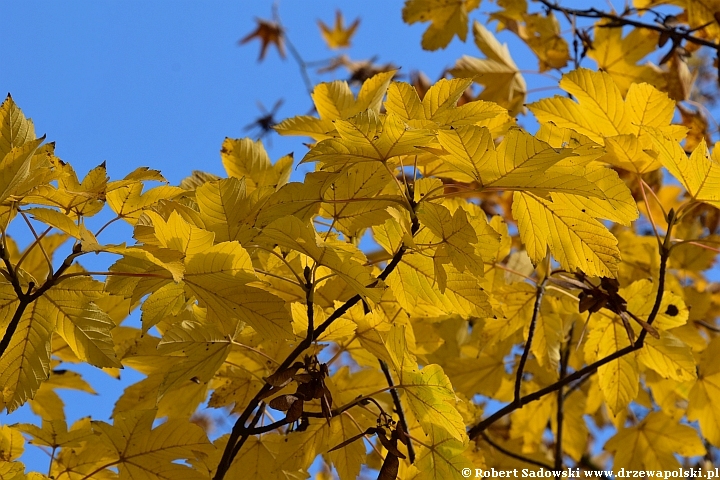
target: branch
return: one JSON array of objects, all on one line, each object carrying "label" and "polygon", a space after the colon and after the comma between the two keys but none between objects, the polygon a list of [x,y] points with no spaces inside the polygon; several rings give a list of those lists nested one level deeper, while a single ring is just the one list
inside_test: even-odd
[{"label": "branch", "polygon": [[649,24],[613,14],[605,12],[592,8],[583,10],[564,7],[546,0],[533,0],[539,2],[549,9],[555,11],[563,13],[565,15],[572,15],[587,18],[606,19],[612,22],[605,27],[611,28],[614,27],[631,26],[655,31],[669,35],[672,38],[680,38],[697,45],[708,47],[720,53],[720,45],[705,39],[691,35],[689,31],[679,29],[660,24]]},{"label": "branch", "polygon": [[484,440],[494,448],[499,451],[505,455],[517,460],[543,468],[547,470],[552,471],[552,467],[551,467],[533,459],[528,458],[508,450],[493,441],[489,437],[485,432],[481,432],[480,435]]},{"label": "branch", "polygon": [[[562,431],[564,416],[563,404],[564,402],[564,395],[562,387],[557,391],[556,436],[554,466],[555,470],[562,470]],[[570,347],[573,330],[571,326],[569,337],[566,345],[565,352],[560,351],[560,370],[559,379],[561,379],[567,375],[567,366],[570,354]]]},{"label": "branch", "polygon": [[[400,399],[397,390],[393,388],[390,391],[396,411],[398,415],[399,422],[405,432],[408,434],[409,430]],[[379,359],[380,366],[390,387],[394,387],[393,379],[388,367],[387,363]],[[408,436],[407,448],[408,450],[408,457],[411,464],[414,464],[415,458],[415,453],[412,441]]]},{"label": "branch", "polygon": [[[340,407],[331,410],[331,417],[338,416],[353,407],[364,402],[373,402],[383,414],[385,413],[380,404],[370,395],[375,395],[381,392],[374,392],[366,396],[360,396],[349,403]],[[257,427],[251,424],[248,428],[246,428],[244,433],[248,435],[254,435],[266,433],[291,423],[293,423],[284,418],[270,424]],[[325,418],[322,412],[303,412],[302,418]]]},{"label": "branch", "polygon": [[17,270],[13,268],[7,251],[4,246],[0,246],[0,255],[8,271],[9,278],[18,298],[19,302],[15,312],[8,325],[0,342],[0,358],[3,356],[9,346],[13,336],[27,307],[41,296],[54,285],[55,285],[60,277],[72,264],[75,258],[83,254],[80,250],[80,244],[77,244],[70,255],[68,255],[61,266],[52,276],[48,277],[44,283],[40,288],[33,292],[35,285],[32,281],[29,283],[27,291],[23,293],[21,284],[17,274]]},{"label": "branch", "polygon": [[517,370],[515,383],[513,404],[517,404],[520,400],[521,386],[522,378],[524,369],[530,350],[538,315],[539,315],[543,296],[545,291],[545,282],[543,281],[537,288],[537,293],[532,316],[529,327],[528,336]]}]

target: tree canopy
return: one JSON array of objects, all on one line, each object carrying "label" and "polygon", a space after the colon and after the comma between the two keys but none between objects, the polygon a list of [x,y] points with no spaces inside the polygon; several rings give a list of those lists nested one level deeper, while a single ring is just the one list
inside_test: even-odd
[{"label": "tree canopy", "polygon": [[[717,97],[720,7],[693,0],[636,0],[619,12],[604,6],[579,10],[553,1],[408,0],[393,15],[428,26],[419,41],[425,50],[441,50],[457,37],[468,51],[434,82],[418,71],[403,77],[395,67],[338,54],[312,73],[320,76],[346,69],[349,78],[313,84],[310,65],[295,47],[276,12],[239,40],[243,48],[259,47],[259,61],[274,53],[293,57],[314,107],[310,113],[280,120],[266,111],[254,125],[260,135],[298,136],[297,153],[271,160],[260,139],[227,137],[219,147],[224,177],[196,170],[175,187],[158,170],[140,166],[121,179],[110,179],[103,163],[81,178],[8,95],[0,107],[0,406],[9,413],[28,402],[43,423],[0,426],[0,480],[308,478],[449,479],[491,469],[527,469],[534,474],[570,468],[577,471],[712,469],[720,449],[720,326],[716,321],[720,288],[709,279],[720,243],[720,150],[712,144],[718,133],[709,108]],[[87,418],[68,424],[57,389],[93,389],[79,374],[65,367],[84,362],[115,376],[125,366],[146,376],[121,394],[108,421]],[[555,88],[538,100],[527,101],[531,86],[498,35],[514,34],[537,59],[537,72],[555,80]],[[347,48],[360,24],[337,13],[335,23],[315,30],[333,50]],[[49,468],[25,465],[19,459],[28,443],[49,451]],[[114,221],[132,225],[132,238],[110,240],[102,232]],[[226,412],[233,424],[218,435],[210,435],[212,408]],[[92,254],[113,258],[108,271],[92,271],[84,260]],[[29,245],[19,245],[8,232],[20,225],[33,237]],[[289,181],[297,162],[315,166],[301,181]],[[86,220],[108,210],[112,218],[98,229],[89,228]],[[134,308],[141,312],[141,326],[123,322]]]}]

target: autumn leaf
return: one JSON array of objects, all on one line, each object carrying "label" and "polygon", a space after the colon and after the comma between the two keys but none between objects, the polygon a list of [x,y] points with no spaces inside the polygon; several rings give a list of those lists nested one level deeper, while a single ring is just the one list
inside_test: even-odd
[{"label": "autumn leaf", "polygon": [[514,115],[522,110],[527,88],[525,81],[511,56],[506,44],[501,45],[489,30],[477,21],[473,24],[473,33],[477,47],[488,58],[480,59],[466,55],[460,58],[450,72],[453,76],[471,78],[485,87],[479,98],[483,100],[494,101],[507,109]]},{"label": "autumn leaf", "polygon": [[323,38],[330,49],[335,49],[349,47],[350,45],[350,41],[360,23],[360,19],[355,19],[349,26],[345,27],[342,14],[340,10],[336,10],[336,16],[335,23],[333,28],[331,28],[321,21],[318,21],[318,26],[320,27]]},{"label": "autumn leaf", "polygon": [[275,22],[256,18],[256,29],[252,32],[238,41],[240,45],[247,43],[256,38],[261,41],[261,48],[258,62],[261,62],[265,57],[267,50],[270,45],[275,45],[281,57],[285,59],[284,38],[284,33],[282,27]]},{"label": "autumn leaf", "polygon": [[116,465],[122,476],[141,479],[186,478],[191,474],[191,470],[186,466],[174,463],[178,458],[193,459],[199,454],[211,452],[214,448],[200,427],[171,419],[153,429],[154,410],[141,411],[123,412],[116,415],[113,426],[103,422],[92,422],[93,430],[100,436],[100,440],[114,452],[114,460],[106,466]]},{"label": "autumn leaf", "polygon": [[442,2],[438,0],[407,0],[402,11],[403,21],[409,24],[428,21],[432,22],[424,34],[422,40],[422,47],[426,50],[435,50],[446,47],[456,34],[464,42],[467,35],[468,13],[477,8],[480,4],[480,0],[454,0],[450,2]]},{"label": "autumn leaf", "polygon": [[689,456],[705,455],[705,449],[695,430],[688,426],[679,424],[662,412],[650,412],[638,425],[620,430],[617,434],[606,443],[606,448],[616,453],[614,464],[615,469],[625,468],[635,470],[641,469],[662,470],[670,470],[679,468],[680,464],[674,455]]}]

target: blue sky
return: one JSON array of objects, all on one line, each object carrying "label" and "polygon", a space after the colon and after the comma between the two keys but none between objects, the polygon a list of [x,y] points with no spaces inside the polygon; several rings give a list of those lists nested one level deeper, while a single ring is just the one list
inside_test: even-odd
[{"label": "blue sky", "polygon": [[[243,129],[261,114],[255,102],[261,101],[268,109],[280,98],[284,99],[278,118],[309,113],[312,105],[293,59],[282,60],[272,47],[263,63],[258,64],[259,42],[238,46],[237,41],[255,28],[254,17],[270,18],[272,2],[243,0],[227,1],[86,1],[58,2],[25,0],[0,4],[2,61],[0,72],[0,93],[10,92],[25,114],[33,118],[38,133],[57,143],[56,155],[73,165],[81,176],[105,160],[111,178],[116,179],[142,165],[160,169],[173,185],[196,169],[224,174],[218,153],[224,137],[245,137]],[[279,1],[279,13],[290,39],[307,62],[326,60],[339,52],[330,51],[322,40],[315,20],[333,23],[336,9],[342,9],[347,23],[359,16],[363,19],[347,53],[356,61],[376,56],[379,63],[393,62],[406,79],[411,70],[421,69],[434,81],[463,54],[480,55],[470,40],[466,45],[455,39],[447,49],[436,52],[421,51],[420,38],[427,25],[405,25],[401,18],[402,0],[367,0],[360,2]],[[97,391],[111,391],[95,398],[86,394],[65,394],[69,422],[87,414],[106,421],[114,401],[126,383],[141,377],[125,371],[122,382],[112,380],[95,368],[81,369]],[[282,138],[274,134],[268,149],[273,160],[293,150],[298,161],[306,151],[301,138]],[[526,48],[508,35],[500,35],[501,41],[510,41],[514,59],[522,69],[535,69],[537,64]],[[24,459],[30,468],[46,469],[47,457],[31,447]],[[313,83],[348,77],[342,69],[322,76],[311,73]],[[0,424],[30,420],[26,407],[16,414],[0,418]],[[129,229],[118,228],[114,234],[122,238],[102,240],[113,243],[129,240]],[[525,75],[531,89],[539,84],[537,75]],[[484,21],[483,14],[473,13],[473,18]],[[302,177],[299,169],[293,179]]]}]

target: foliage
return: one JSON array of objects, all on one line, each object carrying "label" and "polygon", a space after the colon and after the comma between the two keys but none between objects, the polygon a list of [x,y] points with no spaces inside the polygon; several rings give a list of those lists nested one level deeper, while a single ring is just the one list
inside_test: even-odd
[{"label": "foliage", "polygon": [[[697,106],[693,79],[708,70],[700,54],[720,40],[714,12],[693,1],[676,2],[685,10],[672,17],[646,0],[622,13],[571,9],[542,0],[543,10],[533,10],[523,0],[499,1],[489,18],[522,40],[538,59],[538,72],[561,71],[560,93],[526,105],[527,85],[508,48],[476,20],[471,33],[484,58],[464,56],[435,84],[397,82],[395,70],[337,57],[352,73],[349,81],[314,84],[311,95],[317,114],[287,118],[273,127],[279,133],[313,140],[302,160],[316,166],[301,182],[289,182],[293,156],[271,162],[260,141],[226,138],[220,151],[227,178],[196,171],[178,186],[169,186],[159,171],[140,167],[120,180],[109,180],[103,163],[80,180],[71,165],[58,158],[9,95],[0,108],[0,274],[0,378],[2,407],[10,413],[28,401],[43,423],[0,427],[0,479],[306,478],[313,463],[345,480],[357,477],[365,464],[383,479],[454,479],[463,468],[675,469],[679,466],[709,468],[720,444],[718,388],[717,286],[705,278],[717,252],[720,199],[720,150],[708,148],[707,113]],[[63,366],[84,361],[113,374],[132,366],[147,377],[126,389],[115,405],[112,424],[86,418],[68,426],[56,388],[92,389],[81,377]],[[456,36],[465,41],[477,1],[408,0],[401,12],[406,23],[430,22],[421,42],[425,49],[443,48]],[[276,19],[262,21],[242,42],[261,39],[261,61],[270,45],[289,47],[307,79],[307,68]],[[237,415],[233,429],[211,442],[196,411],[207,400],[210,407]],[[50,452],[49,472],[24,474],[24,436]],[[329,48],[347,47],[359,21],[346,27],[338,11],[334,28],[319,24]],[[133,226],[133,242],[108,245],[100,233],[119,219]],[[22,250],[7,233],[17,223],[27,225],[35,240]],[[89,271],[81,265],[90,253],[114,258],[108,271]],[[602,455],[592,456],[593,433],[608,426],[613,432]],[[109,208],[113,219],[94,232],[85,221]],[[518,125],[527,108],[540,125],[534,135]],[[661,66],[637,63],[668,43]],[[575,20],[568,43],[553,12]],[[140,327],[122,321],[135,308],[141,309]],[[270,114],[257,123],[266,129],[274,123]],[[490,401],[505,405],[488,416]]]}]

